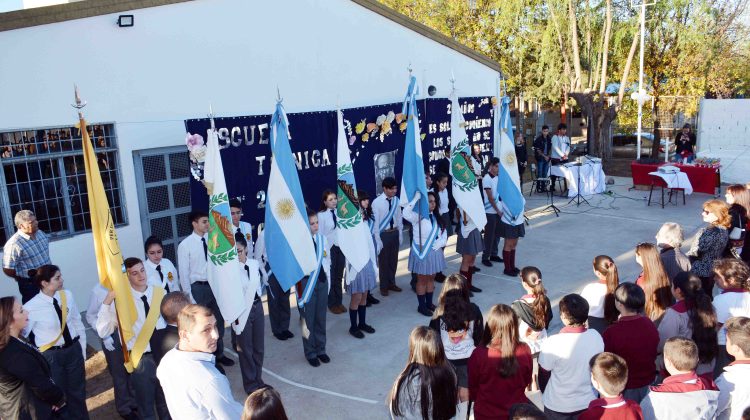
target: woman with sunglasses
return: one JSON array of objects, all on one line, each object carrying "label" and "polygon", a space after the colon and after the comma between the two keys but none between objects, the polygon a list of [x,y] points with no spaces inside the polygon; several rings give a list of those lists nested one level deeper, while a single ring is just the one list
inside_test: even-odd
[{"label": "woman with sunglasses", "polygon": [[728,228],[732,225],[727,204],[719,200],[707,200],[703,206],[702,218],[707,224],[696,236],[691,248],[687,254],[693,262],[690,271],[700,277],[704,290],[708,296],[712,298],[714,282],[712,270],[715,261],[720,259],[728,241]]}]

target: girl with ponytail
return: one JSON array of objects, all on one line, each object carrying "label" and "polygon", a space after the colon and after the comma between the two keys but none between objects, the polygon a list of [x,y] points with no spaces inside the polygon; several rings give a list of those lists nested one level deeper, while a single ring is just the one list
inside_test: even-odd
[{"label": "girl with ponytail", "polygon": [[[718,351],[717,334],[717,319],[715,310],[710,299],[704,292],[700,278],[694,274],[687,272],[680,272],[675,277],[671,290],[676,303],[667,309],[663,319],[658,327],[659,339],[658,352],[661,354],[667,340],[672,337],[681,337],[694,340],[698,348],[699,364],[696,370],[698,375],[709,374],[713,372]],[[664,368],[663,364],[660,368]]]},{"label": "girl with ponytail", "polygon": [[615,306],[614,292],[619,284],[618,270],[612,258],[605,255],[598,255],[593,261],[593,271],[598,280],[588,284],[584,288],[580,295],[589,303],[589,309],[588,318],[589,328],[593,329],[602,334],[606,328],[617,320],[619,313]]},{"label": "girl with ponytail", "polygon": [[550,302],[546,295],[546,291],[542,282],[542,275],[538,267],[528,266],[522,269],[520,274],[521,284],[524,289],[526,294],[519,299],[513,302],[511,306],[519,319],[519,337],[520,341],[528,344],[534,356],[539,352],[542,342],[547,336],[547,329],[552,318],[552,314]]}]

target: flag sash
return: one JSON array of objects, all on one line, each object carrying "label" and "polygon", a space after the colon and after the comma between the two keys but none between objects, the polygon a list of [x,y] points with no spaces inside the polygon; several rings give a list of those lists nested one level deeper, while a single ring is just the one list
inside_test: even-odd
[{"label": "flag sash", "polygon": [[[428,254],[432,249],[432,247],[437,237],[438,232],[440,228],[435,219],[433,215],[430,215],[430,219],[432,226],[426,243],[422,245],[422,249],[420,250],[417,244],[413,242],[412,245],[412,251],[415,252],[419,260],[424,260]],[[421,225],[421,219],[420,222]]]},{"label": "flag sash", "polygon": [[[60,331],[58,335],[51,341],[43,346],[39,347],[39,352],[43,353],[52,347],[60,338],[63,334],[66,327],[67,316],[68,312],[67,303],[67,299],[65,291],[61,289],[60,293],[61,307],[61,318],[62,318]],[[52,298],[54,299],[54,295]]]},{"label": "flag sash", "polygon": [[325,241],[325,237],[318,233],[316,236],[316,261],[317,263],[316,268],[309,276],[304,290],[300,297],[299,295],[297,304],[301,309],[310,300],[318,279],[322,266],[322,262],[324,255]]},{"label": "flag sash", "polygon": [[130,352],[130,362],[126,364],[126,370],[130,373],[139,366],[145,350],[154,331],[160,312],[160,308],[162,300],[165,294],[165,290],[157,286],[153,286],[152,301],[150,305],[149,310],[143,325]]},{"label": "flag sash", "polygon": [[400,201],[398,197],[393,197],[392,200],[394,200],[391,208],[386,215],[386,216],[379,226],[379,230],[380,232],[384,231],[394,217],[395,213]]}]

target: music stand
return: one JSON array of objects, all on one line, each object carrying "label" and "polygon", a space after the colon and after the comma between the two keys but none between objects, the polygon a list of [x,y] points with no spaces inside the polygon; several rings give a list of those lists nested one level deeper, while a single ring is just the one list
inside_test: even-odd
[{"label": "music stand", "polygon": [[550,189],[552,188],[548,188],[546,191],[547,195],[549,199],[549,205],[543,209],[539,211],[539,213],[543,213],[548,211],[551,210],[554,212],[556,217],[559,217],[559,213],[561,213],[561,211],[558,207],[554,205],[554,192]]},{"label": "music stand", "polygon": [[575,196],[571,198],[568,204],[571,204],[574,200],[576,203],[576,207],[580,206],[582,200],[589,206],[590,204],[581,193],[581,174],[583,165],[580,160],[568,166],[578,166],[577,181],[577,192]]}]

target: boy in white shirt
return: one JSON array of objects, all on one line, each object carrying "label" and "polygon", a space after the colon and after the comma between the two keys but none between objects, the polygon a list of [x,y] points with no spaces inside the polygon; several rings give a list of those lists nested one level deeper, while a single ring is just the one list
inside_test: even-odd
[{"label": "boy in white shirt", "polygon": [[[556,166],[562,164],[567,163],[569,157],[571,140],[566,134],[567,128],[566,124],[562,123],[558,125],[557,134],[553,136],[551,140],[552,146],[551,158],[550,161],[552,166]],[[551,175],[551,189],[554,193],[557,176]]]},{"label": "boy in white shirt", "polygon": [[739,420],[743,418],[743,411],[746,407],[750,407],[750,317],[735,317],[728,320],[724,327],[726,331],[726,350],[736,360],[724,368],[724,373],[715,381],[720,391],[718,403],[717,418],[722,419]]}]

